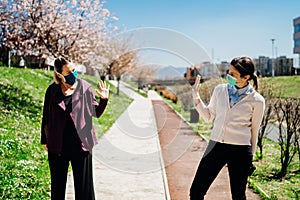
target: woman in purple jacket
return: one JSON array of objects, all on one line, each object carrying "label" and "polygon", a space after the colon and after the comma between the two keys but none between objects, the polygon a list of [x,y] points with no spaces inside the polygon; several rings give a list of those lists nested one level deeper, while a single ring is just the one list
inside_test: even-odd
[{"label": "woman in purple jacket", "polygon": [[100,99],[100,103],[97,102],[90,84],[83,80],[77,78],[77,73],[72,64],[62,57],[55,60],[54,83],[49,86],[46,92],[44,101],[42,125],[41,136],[41,143],[48,152],[48,159],[50,168],[51,180],[51,200],[58,200],[65,199],[65,192],[69,162],[71,162],[74,177],[75,197],[76,200],[90,200],[95,199],[94,194],[92,168],[92,147],[97,144],[97,140],[92,122],[92,117],[100,117],[104,111],[108,102],[109,90],[104,81],[98,83],[99,90],[95,90]]}]

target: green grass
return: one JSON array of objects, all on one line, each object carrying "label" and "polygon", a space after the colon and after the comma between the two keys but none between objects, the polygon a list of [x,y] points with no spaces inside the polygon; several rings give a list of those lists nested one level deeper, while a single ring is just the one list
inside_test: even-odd
[{"label": "green grass", "polygon": [[264,158],[261,160],[256,160],[255,158],[254,165],[258,168],[251,177],[252,181],[254,181],[256,185],[263,189],[270,199],[300,199],[300,165],[299,160],[297,156],[295,156],[290,166],[289,166],[287,175],[284,180],[280,180],[275,178],[276,173],[280,171],[280,146],[276,143],[270,140],[265,139],[264,152]]},{"label": "green grass", "polygon": [[261,84],[266,83],[270,84],[274,91],[278,92],[278,96],[285,97],[287,97],[300,98],[300,76],[277,76],[279,77],[267,78],[260,78],[259,80]]},{"label": "green grass", "polygon": [[0,199],[49,199],[50,183],[49,171],[45,152],[40,144],[40,128],[41,112],[44,90],[50,82],[51,76],[41,71],[18,69],[11,69],[0,67],[0,120],[0,193]]},{"label": "green grass", "polygon": [[[47,72],[40,70],[0,67],[0,199],[34,199],[41,200],[50,198],[50,175],[47,158],[47,152],[44,151],[40,143],[40,133],[42,105],[44,96],[46,89],[53,81],[52,76],[54,72]],[[107,109],[100,119],[93,119],[96,131],[99,137],[106,132],[118,117],[127,107],[131,103],[131,99],[120,92],[120,96],[116,96],[115,88],[111,86],[111,91],[110,98]],[[96,84],[99,78],[88,76],[81,77],[91,83],[93,88],[96,88]]]}]

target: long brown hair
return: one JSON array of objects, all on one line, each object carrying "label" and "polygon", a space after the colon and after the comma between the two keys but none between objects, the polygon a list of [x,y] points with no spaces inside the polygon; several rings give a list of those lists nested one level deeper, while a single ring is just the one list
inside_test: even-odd
[{"label": "long brown hair", "polygon": [[251,58],[245,56],[243,57],[239,57],[232,59],[231,63],[229,64],[232,65],[241,75],[241,77],[248,75],[250,76],[249,80],[253,80],[253,85],[256,91],[258,88],[258,83],[257,76],[255,73],[255,66]]}]

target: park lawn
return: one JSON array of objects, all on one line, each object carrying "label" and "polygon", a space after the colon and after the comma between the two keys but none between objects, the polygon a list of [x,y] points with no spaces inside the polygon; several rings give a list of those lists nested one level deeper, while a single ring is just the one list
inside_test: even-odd
[{"label": "park lawn", "polygon": [[263,151],[264,151],[262,160],[254,159],[254,165],[258,168],[251,177],[252,181],[254,184],[254,189],[256,185],[257,186],[263,189],[270,199],[300,199],[300,161],[296,153],[288,169],[288,173],[284,180],[280,180],[275,178],[276,173],[280,171],[280,146],[276,143],[268,139],[264,139],[264,146]]},{"label": "park lawn", "polygon": [[279,77],[274,77],[260,78],[259,81],[262,84],[267,83],[271,85],[275,92],[276,91],[278,94],[278,96],[285,97],[300,98],[300,76],[277,76]]},{"label": "park lawn", "polygon": [[[0,199],[34,199],[41,200],[50,198],[50,175],[47,158],[47,152],[45,152],[40,144],[40,130],[42,114],[42,107],[44,96],[46,89],[53,81],[53,72],[33,69],[27,69],[0,67]],[[93,119],[98,138],[108,130],[121,113],[125,110],[132,100],[122,93],[119,96],[115,95],[116,88],[110,86],[111,90],[110,99],[106,110],[100,119]],[[80,77],[91,83],[93,88],[96,88],[96,83],[100,78],[80,75]]]}]

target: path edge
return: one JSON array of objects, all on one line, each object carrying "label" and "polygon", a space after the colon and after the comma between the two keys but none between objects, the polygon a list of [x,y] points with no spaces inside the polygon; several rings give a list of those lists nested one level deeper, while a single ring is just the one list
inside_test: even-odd
[{"label": "path edge", "polygon": [[[160,163],[162,174],[163,183],[165,192],[165,200],[171,200],[170,193],[168,185],[168,181],[165,168],[162,152],[160,143],[159,134],[157,127],[156,119],[154,121],[156,127],[157,133],[156,138],[157,136],[157,144],[159,152],[158,151],[159,155]],[[154,118],[155,119],[155,115],[153,105],[153,100],[151,100],[152,112],[152,114]],[[162,100],[155,100],[156,101],[164,101]]]}]

